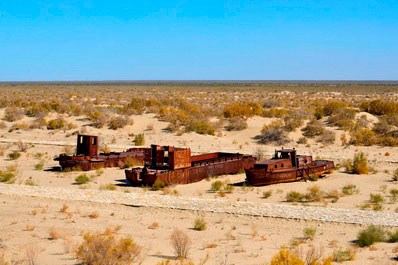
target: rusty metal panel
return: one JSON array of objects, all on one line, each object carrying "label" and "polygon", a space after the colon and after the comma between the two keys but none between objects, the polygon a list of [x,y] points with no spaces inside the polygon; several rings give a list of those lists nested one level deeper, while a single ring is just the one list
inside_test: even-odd
[{"label": "rusty metal panel", "polygon": [[169,169],[174,170],[176,169],[187,168],[191,166],[191,154],[190,149],[184,149],[182,150],[175,150],[171,152],[169,152]]},{"label": "rusty metal panel", "polygon": [[97,136],[83,135],[79,134],[77,138],[77,155],[82,155],[94,157],[98,154],[98,138]]},{"label": "rusty metal panel", "polygon": [[194,162],[206,160],[215,159],[219,157],[219,154],[217,153],[210,153],[208,154],[204,154],[193,156],[191,158],[191,162]]}]

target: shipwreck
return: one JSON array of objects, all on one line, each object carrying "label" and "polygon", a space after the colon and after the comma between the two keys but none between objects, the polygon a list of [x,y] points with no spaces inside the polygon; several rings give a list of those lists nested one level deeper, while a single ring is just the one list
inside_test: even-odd
[{"label": "shipwreck", "polygon": [[102,153],[98,154],[98,136],[78,134],[77,141],[76,154],[71,156],[64,153],[61,154],[54,160],[59,161],[62,170],[68,169],[72,169],[87,171],[101,168],[110,167],[122,167],[128,159],[132,159],[139,163],[143,164],[145,150],[149,148],[131,148],[123,152],[118,152]]},{"label": "shipwreck", "polygon": [[134,185],[153,185],[157,179],[167,185],[172,184],[186,184],[200,181],[208,177],[212,176],[228,174],[236,174],[254,166],[256,160],[253,156],[236,153],[229,153],[219,152],[197,155],[192,156],[190,148],[177,148],[170,146],[164,146],[152,145],[151,148],[144,151],[144,168],[139,167],[125,170],[125,174],[128,181]]},{"label": "shipwreck", "polygon": [[275,154],[271,159],[262,161],[255,164],[250,168],[245,168],[246,178],[249,185],[256,186],[295,181],[311,178],[315,176],[322,176],[320,175],[331,173],[335,167],[334,162],[327,160],[313,160],[312,156],[304,155],[297,155],[295,149],[283,149],[275,150]]}]

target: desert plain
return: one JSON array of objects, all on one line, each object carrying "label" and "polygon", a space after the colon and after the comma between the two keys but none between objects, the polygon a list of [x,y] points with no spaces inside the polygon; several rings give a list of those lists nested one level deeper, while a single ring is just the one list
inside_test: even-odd
[{"label": "desert plain", "polygon": [[[170,259],[172,265],[179,262],[170,239],[173,232],[177,228],[189,237],[191,244],[186,262],[197,264],[270,264],[272,258],[283,248],[303,257],[313,250],[321,260],[329,257],[333,260],[339,251],[349,251],[353,257],[346,261],[331,261],[347,264],[397,264],[397,242],[379,242],[362,248],[356,242],[358,233],[367,228],[366,224],[357,224],[233,214],[220,212],[185,210],[160,207],[134,207],[118,203],[105,203],[51,198],[45,194],[47,187],[62,188],[77,192],[108,192],[114,194],[160,195],[177,200],[188,198],[215,199],[229,203],[238,202],[331,208],[398,214],[397,181],[394,177],[398,162],[396,109],[398,84],[341,83],[335,84],[252,84],[219,83],[201,84],[155,84],[127,83],[115,84],[33,83],[13,84],[1,84],[0,169],[3,175],[12,176],[1,184],[11,191],[0,195],[1,202],[0,251],[3,259],[10,264],[81,264],[76,252],[81,245],[85,234],[99,232],[120,238],[129,237],[141,248],[136,264],[160,264]],[[126,181],[123,168],[107,168],[91,171],[60,171],[54,158],[64,152],[73,154],[78,133],[98,135],[102,150],[123,151],[131,147],[155,144],[190,148],[193,154],[221,151],[255,155],[259,160],[271,158],[275,149],[295,147],[298,153],[334,161],[337,167],[332,173],[318,179],[253,187],[246,183],[244,174],[216,176],[191,184],[170,186],[156,190],[149,187],[133,187]],[[346,167],[360,152],[367,157],[367,173],[357,174]],[[13,187],[21,185],[43,188],[43,196],[28,196],[20,192],[12,192]],[[288,199],[292,191],[302,194],[315,193],[310,199]],[[217,180],[230,187],[229,191],[216,190],[212,187]],[[377,109],[377,102],[396,104],[385,111]],[[194,229],[198,218],[206,223],[206,228],[201,231]],[[89,180],[82,184],[75,180],[84,174]],[[122,117],[117,126],[111,126],[113,117]],[[144,142],[137,143],[136,135],[144,135]],[[398,229],[387,225],[384,229],[392,233]],[[314,133],[308,129],[310,123],[319,130]],[[274,138],[272,132],[284,136]],[[309,237],[308,229],[314,231]]]}]

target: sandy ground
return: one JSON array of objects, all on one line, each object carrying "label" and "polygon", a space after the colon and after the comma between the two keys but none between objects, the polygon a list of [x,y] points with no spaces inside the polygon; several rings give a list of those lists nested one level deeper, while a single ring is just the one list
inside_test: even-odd
[{"label": "sandy ground", "polygon": [[[87,232],[104,231],[108,228],[114,229],[119,227],[118,236],[131,236],[135,242],[143,247],[145,255],[144,264],[155,264],[163,259],[174,259],[175,255],[169,238],[174,228],[182,229],[192,239],[191,259],[197,261],[202,260],[208,253],[210,258],[207,264],[221,264],[227,255],[228,264],[262,264],[270,259],[281,247],[290,245],[293,240],[302,240],[303,236],[303,229],[309,227],[318,229],[314,240],[306,240],[302,241],[301,248],[307,249],[312,245],[318,249],[322,249],[325,256],[338,249],[352,248],[356,253],[356,259],[345,264],[394,264],[393,253],[396,244],[378,243],[371,248],[357,249],[352,243],[362,226],[298,221],[269,218],[261,218],[210,213],[205,214],[198,212],[145,208],[77,202],[0,195],[3,204],[1,214],[1,228],[2,248],[10,260],[20,260],[25,258],[25,249],[32,246],[37,247],[39,264],[77,264],[72,251],[82,240],[82,235]],[[194,221],[199,217],[204,217],[207,223],[207,229],[203,231],[196,231],[192,229]],[[60,233],[60,238],[53,240],[49,239],[51,230]],[[159,224],[155,230],[150,227],[155,221]],[[66,212],[60,212],[64,204],[68,205]],[[99,216],[95,218],[88,217],[94,212]]]},{"label": "sandy ground", "polygon": [[[327,254],[340,247],[347,247],[351,245],[361,227],[357,226],[330,224],[319,224],[277,219],[244,217],[221,214],[205,214],[209,229],[201,232],[191,230],[195,218],[202,213],[155,209],[133,208],[121,206],[71,202],[66,202],[0,195],[3,201],[0,236],[6,255],[11,258],[24,255],[20,247],[37,242],[40,247],[40,264],[76,264],[72,254],[65,253],[65,241],[81,242],[81,231],[103,230],[109,227],[121,226],[120,235],[130,235],[141,245],[148,249],[148,254],[144,264],[155,264],[163,257],[173,257],[173,250],[167,240],[174,227],[179,227],[189,234],[193,242],[192,258],[197,261],[209,253],[211,257],[210,264],[222,264],[216,260],[228,253],[229,264],[262,264],[275,254],[282,245],[288,245],[291,239],[302,236],[302,229],[308,226],[318,226],[318,235],[313,243],[323,245]],[[367,154],[370,164],[379,172],[367,175],[352,175],[346,173],[341,169],[316,182],[303,182],[287,183],[254,188],[241,186],[245,178],[244,174],[221,176],[217,179],[235,184],[234,192],[222,198],[217,194],[209,192],[211,184],[216,179],[206,180],[193,184],[170,187],[168,192],[175,190],[179,196],[217,197],[221,200],[255,201],[287,204],[285,197],[289,191],[305,192],[310,187],[317,185],[324,191],[341,190],[345,185],[354,184],[359,190],[358,194],[341,197],[335,204],[327,200],[309,205],[341,208],[357,208],[368,202],[370,194],[382,194],[385,198],[382,211],[398,211],[398,202],[390,202],[389,189],[398,189],[398,184],[391,181],[391,173],[398,165],[398,149],[387,147],[342,147],[339,141],[342,131],[330,128],[337,132],[336,144],[325,146],[309,139],[309,145],[299,145],[292,142],[288,147],[295,146],[299,154],[307,154],[333,160],[337,163],[343,159],[352,158],[355,153],[361,151]],[[117,131],[106,129],[96,129],[86,125],[90,123],[83,117],[65,117],[70,121],[85,129],[87,133],[98,134],[103,144],[132,146],[133,137],[128,134],[145,133],[146,144],[157,144],[190,147],[193,153],[200,153],[220,151],[254,154],[260,150],[269,158],[277,146],[265,145],[258,145],[253,138],[258,134],[265,123],[269,123],[272,119],[257,117],[249,119],[247,129],[239,132],[222,132],[222,136],[207,136],[190,133],[179,136],[164,131],[168,123],[158,121],[151,113],[133,117],[134,124]],[[161,194],[165,191],[153,191],[143,188],[131,187],[126,183],[123,170],[116,168],[105,169],[101,172],[87,172],[87,176],[94,176],[92,181],[82,186],[76,184],[74,180],[82,172],[59,173],[50,169],[58,164],[52,159],[65,149],[60,146],[35,144],[27,149],[18,160],[11,161],[4,157],[0,158],[0,170],[15,170],[17,177],[17,183],[23,183],[30,178],[35,185],[68,187],[72,189],[85,188],[98,188],[102,185],[112,183],[120,190]],[[42,129],[9,132],[5,129],[0,129],[0,139],[28,141],[59,141],[75,144],[76,136],[71,134],[77,130],[63,131],[50,131]],[[397,245],[382,243],[373,248],[357,249],[357,260],[346,264],[392,264],[392,249]],[[48,232],[53,227],[63,231],[67,234],[64,239],[48,240]],[[69,205],[72,217],[58,211],[64,203]],[[16,144],[0,144],[6,148],[5,155],[18,148]],[[298,140],[301,136],[301,130],[289,134],[290,139]],[[99,212],[99,217],[94,220],[86,216],[93,211]],[[266,199],[262,198],[262,192],[272,190],[272,196]],[[35,164],[44,161],[44,170],[35,170]],[[152,222],[159,222],[159,229],[147,229]],[[32,119],[26,117],[16,123],[29,123]],[[27,223],[35,227],[33,231],[25,231]],[[217,245],[214,249],[205,247],[213,243]],[[148,125],[153,125],[153,130],[147,130]],[[33,210],[37,209],[38,214],[32,215]],[[228,233],[232,233],[235,239],[231,239]],[[254,238],[252,230],[257,230]],[[338,243],[330,243],[334,239]]]}]

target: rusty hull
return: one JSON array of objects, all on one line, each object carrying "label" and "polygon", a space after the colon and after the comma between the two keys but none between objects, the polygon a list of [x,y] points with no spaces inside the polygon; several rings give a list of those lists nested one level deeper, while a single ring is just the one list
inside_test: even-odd
[{"label": "rusty hull", "polygon": [[[247,156],[240,154],[216,152],[218,153],[212,153],[194,156],[189,157],[191,165],[188,167],[176,169],[154,167],[146,166],[143,168],[134,168],[130,170],[125,170],[127,180],[134,185],[153,185],[157,178],[167,185],[174,184],[186,184],[200,181],[210,176],[213,176],[227,174],[235,174],[240,172],[247,168],[253,167],[255,162],[255,158],[251,156]],[[147,160],[145,165],[148,165]]]},{"label": "rusty hull", "polygon": [[296,181],[309,178],[311,176],[318,176],[332,172],[335,166],[333,161],[323,160],[317,160],[313,161],[311,156],[296,155],[296,149],[284,149],[275,151],[275,156],[271,159],[257,163],[251,168],[245,169],[247,180],[248,183],[253,186],[267,185],[271,184]]},{"label": "rusty hull", "polygon": [[79,134],[77,137],[77,144],[76,155],[70,156],[66,154],[61,154],[54,160],[59,161],[60,166],[63,170],[68,169],[76,169],[86,171],[93,170],[106,167],[120,167],[124,165],[127,159],[131,159],[135,160],[139,164],[143,164],[144,159],[145,155],[145,151],[150,148],[131,148],[124,152],[118,152],[104,153],[98,154],[98,137],[96,136]]}]

